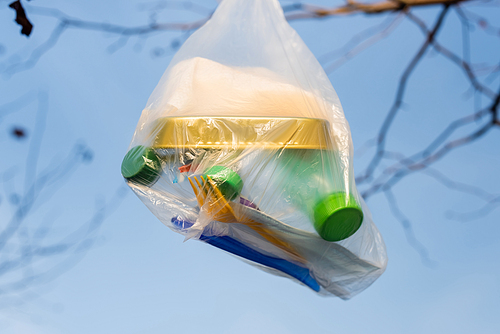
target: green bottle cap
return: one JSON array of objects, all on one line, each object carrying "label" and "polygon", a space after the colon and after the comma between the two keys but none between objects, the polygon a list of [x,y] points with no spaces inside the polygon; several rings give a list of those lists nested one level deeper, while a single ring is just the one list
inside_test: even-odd
[{"label": "green bottle cap", "polygon": [[219,189],[225,198],[230,201],[238,197],[243,187],[243,181],[237,173],[230,169],[223,166],[214,166],[209,168],[205,175],[211,177],[216,183]]},{"label": "green bottle cap", "polygon": [[123,160],[121,167],[121,172],[124,178],[135,183],[147,186],[151,186],[156,182],[160,175],[161,171],[161,164],[156,154],[152,148],[139,145],[128,151]]},{"label": "green bottle cap", "polygon": [[330,195],[319,202],[314,209],[314,226],[319,235],[325,240],[334,242],[348,238],[356,232],[362,224],[363,218],[363,213],[361,208],[352,195],[350,195],[348,199],[345,192],[339,192]]}]

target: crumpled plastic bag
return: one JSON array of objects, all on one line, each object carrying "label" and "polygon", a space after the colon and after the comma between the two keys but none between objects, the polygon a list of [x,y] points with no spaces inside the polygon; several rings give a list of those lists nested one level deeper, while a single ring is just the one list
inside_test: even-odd
[{"label": "crumpled plastic bag", "polygon": [[277,0],[224,0],[207,23],[198,30],[187,40],[174,57],[143,111],[122,166],[122,173],[131,188],[151,211],[167,226],[186,237],[200,240],[224,250],[265,271],[290,278],[323,295],[335,295],[346,300],[368,287],[383,273],[387,264],[385,245],[366,205],[358,193],[355,185],[352,162],[353,147],[349,127],[339,100],[328,78],[318,62],[295,31],[288,24]]}]

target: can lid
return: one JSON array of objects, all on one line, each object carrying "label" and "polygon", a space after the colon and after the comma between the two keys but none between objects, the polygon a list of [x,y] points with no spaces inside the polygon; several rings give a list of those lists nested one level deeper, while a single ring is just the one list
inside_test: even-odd
[{"label": "can lid", "polygon": [[147,186],[152,186],[157,180],[161,172],[161,164],[155,152],[152,148],[139,145],[129,150],[122,161],[121,170],[123,177],[130,181]]},{"label": "can lid", "polygon": [[219,189],[226,199],[231,201],[238,197],[243,187],[243,182],[240,176],[235,172],[231,169],[223,166],[217,166],[217,165],[208,169],[205,175],[210,176],[216,183]]},{"label": "can lid", "polygon": [[338,192],[328,196],[319,202],[314,209],[314,226],[319,235],[325,240],[334,242],[348,238],[356,232],[362,224],[363,218],[363,211],[352,195],[347,196],[345,192]]}]

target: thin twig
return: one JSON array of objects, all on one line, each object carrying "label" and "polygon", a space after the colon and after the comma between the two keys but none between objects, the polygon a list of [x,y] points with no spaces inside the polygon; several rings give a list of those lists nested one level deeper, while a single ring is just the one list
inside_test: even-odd
[{"label": "thin twig", "polygon": [[393,216],[399,221],[403,228],[406,236],[406,238],[411,247],[415,249],[419,255],[423,264],[429,267],[435,267],[436,263],[430,259],[428,250],[416,237],[412,227],[412,225],[408,218],[403,214],[399,207],[396,199],[391,190],[388,188],[384,190],[384,194],[386,198]]},{"label": "thin twig", "polygon": [[404,17],[401,11],[396,17],[390,19],[389,23],[384,22],[378,26],[369,28],[359,34],[356,35],[340,49],[333,51],[328,54],[330,59],[335,53],[341,52],[345,53],[341,57],[336,59],[332,64],[323,67],[325,71],[328,75],[358,54],[385,38],[399,25]]},{"label": "thin twig", "polygon": [[433,28],[427,36],[425,41],[411,61],[403,73],[400,79],[396,95],[395,100],[379,131],[377,138],[377,146],[376,153],[366,169],[364,175],[357,178],[356,181],[362,183],[371,180],[373,174],[380,162],[382,158],[386,143],[386,138],[389,130],[403,102],[403,98],[406,90],[406,86],[410,76],[430,46],[443,23],[449,8],[449,6],[445,6],[439,15],[437,20]]}]

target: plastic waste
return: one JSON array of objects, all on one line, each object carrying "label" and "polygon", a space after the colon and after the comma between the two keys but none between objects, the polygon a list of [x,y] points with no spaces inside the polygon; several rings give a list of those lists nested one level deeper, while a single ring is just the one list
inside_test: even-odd
[{"label": "plastic waste", "polygon": [[352,142],[349,128],[339,100],[328,78],[315,58],[294,30],[288,24],[277,0],[223,0],[210,20],[189,38],[174,57],[143,111],[122,166],[122,174],[134,192],[165,225],[188,238],[197,239],[224,250],[266,271],[292,279],[323,295],[335,295],[347,300],[372,284],[385,270],[387,258],[384,242],[355,186],[352,162]]}]

